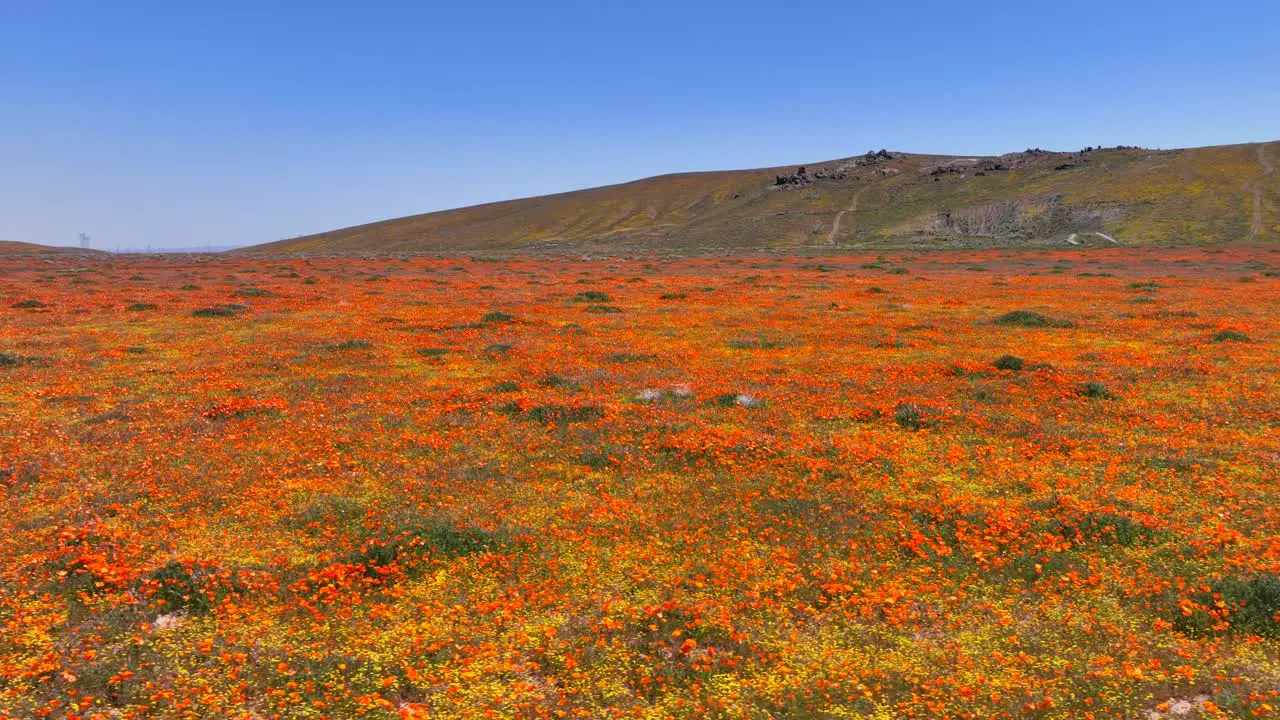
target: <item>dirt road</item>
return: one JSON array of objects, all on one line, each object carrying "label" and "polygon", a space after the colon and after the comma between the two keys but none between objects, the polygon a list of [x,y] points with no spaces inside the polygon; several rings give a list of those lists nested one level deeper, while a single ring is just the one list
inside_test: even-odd
[{"label": "dirt road", "polygon": [[839,212],[834,220],[833,227],[828,236],[827,241],[827,245],[834,245],[840,229],[842,219],[848,213],[856,213],[859,201],[861,196],[870,186],[866,186],[857,191],[854,195],[848,208]]},{"label": "dirt road", "polygon": [[1251,184],[1253,199],[1253,221],[1251,225],[1251,236],[1256,239],[1264,231],[1263,204],[1263,184],[1274,172],[1274,167],[1271,163],[1267,153],[1268,144],[1264,143],[1258,145],[1258,157],[1263,170],[1263,177]]}]

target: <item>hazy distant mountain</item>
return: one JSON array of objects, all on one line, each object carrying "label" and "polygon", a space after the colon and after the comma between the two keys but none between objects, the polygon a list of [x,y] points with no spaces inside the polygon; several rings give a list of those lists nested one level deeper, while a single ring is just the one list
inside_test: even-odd
[{"label": "hazy distant mountain", "polygon": [[148,253],[197,253],[220,252],[239,249],[245,247],[242,245],[201,245],[197,246],[169,247],[122,247],[114,250],[114,252],[125,254]]}]

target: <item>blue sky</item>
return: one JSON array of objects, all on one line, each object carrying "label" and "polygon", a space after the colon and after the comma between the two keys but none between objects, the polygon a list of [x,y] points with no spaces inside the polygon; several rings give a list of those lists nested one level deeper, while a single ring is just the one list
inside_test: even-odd
[{"label": "blue sky", "polygon": [[1280,139],[1280,4],[1272,0],[1196,2],[1082,1],[714,2],[338,2],[314,1],[98,2],[0,0],[0,238],[73,245],[80,230],[92,233],[98,248],[248,244],[431,210],[618,182],[667,172],[809,163],[882,147],[913,152],[997,153],[1035,146],[1067,150],[1095,144],[1177,147]]}]

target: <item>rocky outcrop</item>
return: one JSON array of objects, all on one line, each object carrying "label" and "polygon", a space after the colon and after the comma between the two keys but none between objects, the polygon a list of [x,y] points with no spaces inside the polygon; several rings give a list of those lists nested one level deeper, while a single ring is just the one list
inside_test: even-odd
[{"label": "rocky outcrop", "polygon": [[777,175],[773,186],[782,188],[806,186],[815,182],[827,180],[843,180],[848,178],[847,173],[839,170],[830,170],[824,167],[812,173],[808,172],[806,167],[802,166],[795,171],[787,175]]}]

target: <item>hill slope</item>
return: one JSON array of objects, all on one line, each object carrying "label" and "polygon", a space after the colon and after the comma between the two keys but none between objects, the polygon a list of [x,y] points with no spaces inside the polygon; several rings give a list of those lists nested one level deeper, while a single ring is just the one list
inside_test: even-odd
[{"label": "hill slope", "polygon": [[87,250],[76,247],[50,246],[16,241],[0,241],[0,255],[58,254],[62,255],[71,254],[98,254],[102,252],[97,250]]},{"label": "hill slope", "polygon": [[1032,150],[995,157],[964,157],[879,152],[807,166],[666,175],[618,185],[423,214],[254,246],[240,252],[409,252],[456,250],[790,247],[806,246],[861,247],[1124,243],[1211,243],[1280,240],[1280,142],[1180,150],[1092,149],[1069,153]]}]

